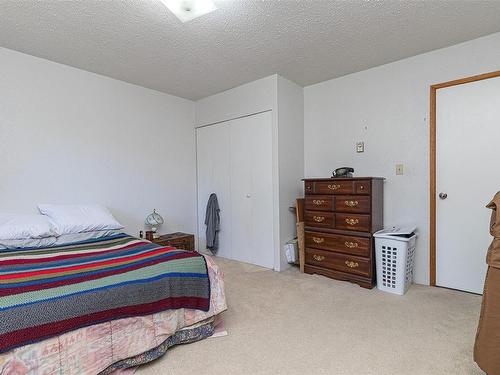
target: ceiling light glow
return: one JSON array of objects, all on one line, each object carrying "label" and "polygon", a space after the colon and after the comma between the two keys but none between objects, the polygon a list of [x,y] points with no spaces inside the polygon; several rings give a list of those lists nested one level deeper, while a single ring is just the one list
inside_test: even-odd
[{"label": "ceiling light glow", "polygon": [[213,11],[217,9],[213,1],[214,0],[161,0],[162,3],[178,18],[183,22],[187,22],[191,20],[204,15]]}]

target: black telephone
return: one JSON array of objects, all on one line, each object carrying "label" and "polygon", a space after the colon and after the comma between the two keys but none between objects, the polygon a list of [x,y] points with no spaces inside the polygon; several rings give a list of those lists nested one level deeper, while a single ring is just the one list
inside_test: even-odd
[{"label": "black telephone", "polygon": [[350,167],[343,167],[335,169],[332,173],[332,177],[335,178],[340,178],[353,177],[354,169]]}]

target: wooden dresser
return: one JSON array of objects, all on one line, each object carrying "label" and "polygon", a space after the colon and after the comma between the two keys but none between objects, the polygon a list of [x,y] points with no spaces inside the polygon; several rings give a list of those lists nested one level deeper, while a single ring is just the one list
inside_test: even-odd
[{"label": "wooden dresser", "polygon": [[173,233],[162,235],[158,238],[151,241],[162,246],[167,246],[174,247],[179,249],[191,251],[195,251],[195,246],[194,235],[180,232]]},{"label": "wooden dresser", "polygon": [[311,274],[316,273],[340,280],[344,280],[356,283],[365,288],[373,288],[376,282],[373,233],[383,228],[383,178],[369,177],[358,177],[354,178],[329,178],[305,179],[305,212],[304,216],[305,228],[305,261],[304,272]]}]

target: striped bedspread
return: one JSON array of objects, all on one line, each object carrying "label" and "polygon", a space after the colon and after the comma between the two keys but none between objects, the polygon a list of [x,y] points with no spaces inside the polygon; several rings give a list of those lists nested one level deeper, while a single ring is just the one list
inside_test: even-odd
[{"label": "striped bedspread", "polygon": [[0,252],[0,353],[16,347],[39,341],[75,329],[120,318],[149,314],[169,309],[186,308],[207,311],[210,306],[210,282],[205,258],[197,253],[163,247],[123,234],[59,247]]}]

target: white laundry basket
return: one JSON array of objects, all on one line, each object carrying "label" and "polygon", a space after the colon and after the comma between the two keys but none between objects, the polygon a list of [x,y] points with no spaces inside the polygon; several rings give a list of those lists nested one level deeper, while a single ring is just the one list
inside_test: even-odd
[{"label": "white laundry basket", "polygon": [[413,275],[416,240],[415,227],[405,228],[398,228],[394,227],[379,231],[374,234],[375,240],[376,265],[377,279],[377,286],[379,290],[400,295],[404,295],[413,281]]}]

